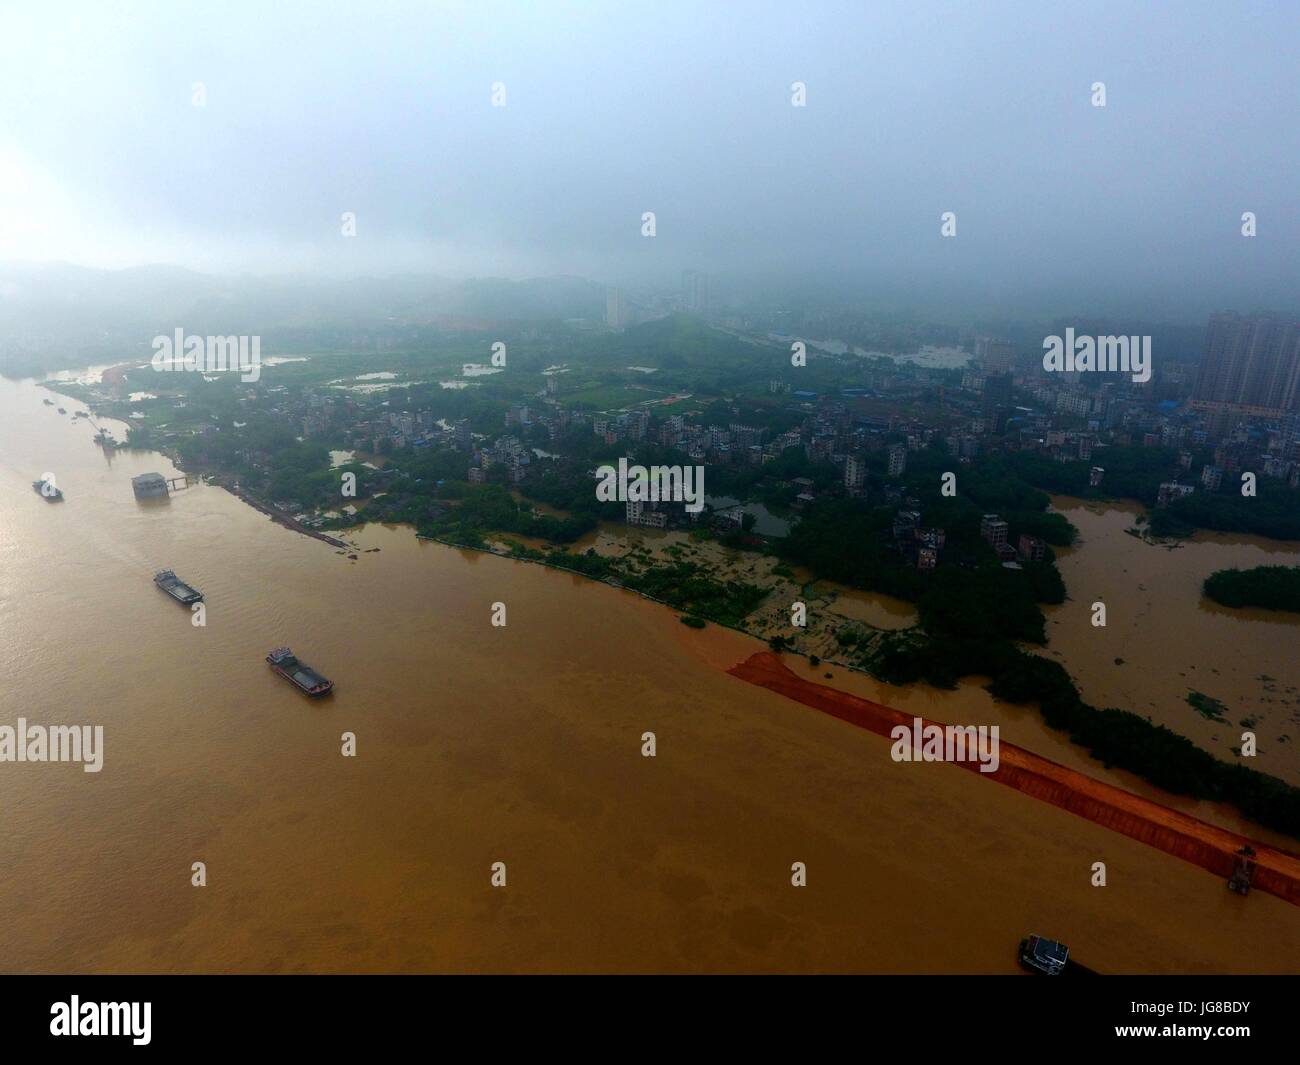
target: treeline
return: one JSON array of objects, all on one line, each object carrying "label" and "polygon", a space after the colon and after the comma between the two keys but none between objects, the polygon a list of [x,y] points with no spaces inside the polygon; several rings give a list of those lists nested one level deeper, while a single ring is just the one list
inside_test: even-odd
[{"label": "treeline", "polygon": [[1260,566],[1248,570],[1230,569],[1216,571],[1203,582],[1203,594],[1212,600],[1227,607],[1259,607],[1268,609],[1300,612],[1300,567]]},{"label": "treeline", "polygon": [[623,586],[661,601],[685,612],[687,619],[701,622],[705,619],[736,627],[765,599],[768,589],[742,581],[720,581],[708,576],[696,563],[678,562],[649,566],[638,571],[630,568],[621,560],[607,558],[590,549],[581,554],[555,549],[543,551],[512,543],[511,554],[516,557],[542,561],[550,565],[582,573],[595,579],[618,578]]},{"label": "treeline", "polygon": [[766,588],[740,581],[719,581],[705,575],[698,566],[684,561],[673,564],[653,566],[638,573],[623,575],[623,586],[662,601],[690,615],[705,618],[736,627],[767,595]]},{"label": "treeline", "polygon": [[523,480],[518,486],[520,493],[529,499],[578,515],[614,520],[625,514],[625,507],[620,504],[601,503],[596,496],[596,481],[590,475],[591,464],[584,462],[573,462],[566,458],[556,462],[548,461],[531,464]]},{"label": "treeline", "polygon": [[1046,622],[1039,605],[1064,603],[1067,594],[1053,558],[1012,569],[1003,566],[979,532],[983,513],[996,510],[1008,521],[1012,544],[1024,532],[1061,545],[1072,543],[1076,529],[1060,515],[1047,513],[1048,496],[1000,469],[959,471],[959,496],[943,497],[938,489],[943,456],[927,454],[922,462],[934,469],[919,471],[911,485],[921,503],[921,526],[943,528],[946,537],[941,562],[934,571],[924,572],[907,562],[892,540],[896,506],[873,506],[860,499],[829,500],[813,507],[773,549],[786,561],[806,566],[820,577],[916,603],[926,631],[958,637],[987,636],[1044,643]]},{"label": "treeline", "polygon": [[806,514],[774,548],[784,560],[805,566],[821,577],[915,602],[927,586],[926,575],[906,565],[888,541],[894,513],[890,508],[872,508],[859,501],[837,500],[822,503],[810,508]]},{"label": "treeline", "polygon": [[[1164,447],[1112,446],[1096,450],[1091,461],[1059,461],[1037,452],[1021,451],[1008,456],[1006,461],[1015,474],[1027,482],[1047,491],[1085,498],[1132,498],[1151,506],[1155,504],[1160,484],[1173,479],[1177,473],[1185,482],[1190,474],[1180,468],[1177,450]],[[1088,486],[1092,465],[1102,466],[1105,471],[1102,485],[1096,488]]]},{"label": "treeline", "polygon": [[824,491],[843,483],[843,471],[828,462],[814,462],[807,457],[802,447],[789,447],[773,460],[757,465],[718,466],[708,468],[708,489],[711,496],[727,495],[746,501],[760,501],[767,505],[792,506],[801,489],[790,483],[796,478],[807,478],[813,481],[816,489]]},{"label": "treeline", "polygon": [[[288,427],[270,418],[259,416],[237,431],[197,434],[178,441],[177,450],[186,469],[214,469],[237,475],[245,486],[275,501],[294,501],[308,508],[319,506],[336,507],[347,501],[341,498],[339,471],[330,469],[329,451],[321,441],[300,441]],[[132,433],[131,446],[137,446]],[[139,446],[149,446],[147,440]]]},{"label": "treeline", "polygon": [[1248,533],[1281,540],[1300,540],[1300,491],[1290,489],[1281,480],[1259,477],[1256,497],[1244,497],[1237,491],[1221,493],[1204,492],[1199,489],[1191,495],[1172,502],[1164,512],[1158,511],[1152,515],[1152,530],[1162,536],[1160,520],[1162,513],[1167,514],[1163,521],[1174,520],[1188,526],[1216,531]]},{"label": "treeline", "polygon": [[1000,566],[984,566],[971,570],[941,567],[934,572],[932,582],[917,602],[920,621],[926,631],[960,639],[992,637],[1046,644],[1045,618],[1038,603],[1062,603],[1065,598],[1064,584],[1054,566],[1041,563],[1026,565],[1022,570],[1008,570]]},{"label": "treeline", "polygon": [[1046,720],[1107,765],[1126,769],[1171,792],[1233,804],[1262,825],[1300,838],[1300,789],[1254,770],[1220,761],[1184,737],[1126,710],[1093,708],[1084,701],[1062,665],[1017,647],[1017,641],[1045,645],[1045,620],[1039,604],[1064,602],[1065,587],[1052,560],[1011,570],[998,565],[991,549],[979,536],[979,516],[983,510],[998,511],[1010,523],[1013,543],[1019,532],[1041,528],[1057,542],[1071,542],[1073,526],[1033,525],[1035,519],[1061,517],[1046,513],[1047,497],[998,460],[957,472],[959,497],[947,500],[926,486],[937,483],[943,457],[924,452],[909,468],[909,485],[922,502],[922,524],[946,528],[944,562],[929,574],[908,567],[890,543],[894,507],[873,508],[857,499],[817,505],[776,548],[789,560],[806,565],[820,576],[916,602],[921,625],[907,632],[879,634],[866,640],[858,630],[844,629],[838,639],[847,648],[858,647],[858,663],[883,679],[899,685],[923,681],[949,689],[965,676],[989,676],[988,690],[996,697],[1014,703],[1039,703]]},{"label": "treeline", "polygon": [[[995,512],[1008,522],[1013,545],[1022,533],[1038,537],[1055,546],[1070,546],[1078,532],[1062,514],[1050,512],[1050,496],[1020,475],[1014,465],[1001,457],[988,457],[970,466],[957,466],[941,445],[909,454],[905,486],[922,502],[924,525],[946,527],[951,524],[960,537],[974,529],[974,538],[978,540],[978,520],[984,513]],[[940,493],[941,476],[948,471],[956,474],[956,495],[948,498]]]},{"label": "treeline", "polygon": [[510,533],[561,543],[572,542],[594,529],[597,524],[596,518],[588,514],[561,518],[545,515],[534,515],[530,505],[517,502],[504,486],[495,484],[473,485],[457,483],[446,487],[440,496],[455,499],[453,503],[416,516],[415,524],[420,533],[472,546],[481,546],[488,532]]},{"label": "treeline", "polygon": [[[1085,498],[1133,498],[1152,508],[1151,531],[1158,536],[1188,536],[1197,528],[1216,531],[1249,533],[1284,540],[1300,539],[1300,493],[1279,479],[1257,476],[1257,495],[1250,497],[1240,495],[1240,482],[1225,476],[1224,489],[1211,493],[1198,484],[1194,493],[1155,511],[1160,484],[1177,478],[1187,484],[1193,475],[1179,466],[1177,451],[1169,448],[1128,446],[1098,449],[1092,462],[1058,462],[1034,452],[1018,452],[1007,459],[1011,469],[1022,479],[1045,490]],[[1095,463],[1105,469],[1102,485],[1094,489],[1088,485],[1090,468]],[[1207,454],[1196,454],[1191,467],[1196,471],[1212,457]]]},{"label": "treeline", "polygon": [[1097,709],[1085,703],[1065,669],[1058,662],[1021,650],[1008,641],[950,637],[936,640],[915,632],[882,635],[864,664],[876,675],[892,683],[905,684],[923,680],[940,687],[953,687],[961,677],[974,675],[991,677],[986,689],[997,698],[1020,704],[1037,702],[1049,726],[1063,731],[1107,766],[1127,770],[1172,793],[1232,804],[1262,826],[1300,838],[1300,789],[1258,771],[1218,760],[1183,736],[1123,709]]}]

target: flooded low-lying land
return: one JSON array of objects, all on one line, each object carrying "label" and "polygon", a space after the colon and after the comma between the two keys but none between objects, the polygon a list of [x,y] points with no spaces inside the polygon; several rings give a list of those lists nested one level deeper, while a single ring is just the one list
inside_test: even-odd
[{"label": "flooded low-lying land", "polygon": [[[0,723],[102,724],[105,765],[96,775],[69,764],[1,764],[0,913],[8,969],[21,972],[736,971],[1014,972],[1016,941],[1030,931],[1066,940],[1082,961],[1104,972],[1297,971],[1300,937],[1294,907],[1264,894],[1242,899],[1201,869],[947,765],[894,763],[888,742],[725,674],[763,642],[724,628],[688,629],[665,607],[569,573],[417,540],[409,529],[369,526],[349,534],[357,559],[279,527],[223,490],[200,485],[149,505],[132,498],[132,474],[175,471],[152,452],[102,453],[87,427],[52,413],[33,383],[0,382]],[[861,675],[826,667],[828,682],[943,721],[1004,722],[1006,739],[1128,787],[1143,785],[1098,768],[1028,709],[998,705],[973,682],[952,692],[889,688]],[[309,702],[267,669],[265,652],[286,643],[337,684],[329,700]],[[157,569],[170,568],[207,595],[204,627],[151,584]],[[53,471],[68,501],[53,507],[31,490],[30,480]],[[1185,803],[1198,816],[1241,828],[1232,810]],[[1107,862],[1108,887],[1090,886],[1093,862]],[[792,863],[806,863],[808,887],[791,886]],[[490,886],[492,863],[506,863],[507,886]],[[193,862],[206,863],[207,887],[191,886]],[[356,758],[341,756],[345,731],[356,735]],[[492,626],[495,603],[506,605],[507,625]],[[656,756],[642,756],[647,731],[655,734]]]},{"label": "flooded low-lying land", "polygon": [[[1202,581],[1217,569],[1300,564],[1300,545],[1247,536],[1198,532],[1193,539],[1170,545],[1152,544],[1127,533],[1143,510],[1120,502],[1102,506],[1059,496],[1052,502],[1080,531],[1076,547],[1058,551],[1058,564],[1070,598],[1065,605],[1047,609],[1049,652],[1064,663],[1090,704],[1126,708],[1180,733],[1219,758],[1233,761],[1246,729],[1258,735],[1258,754],[1253,767],[1300,785],[1300,616],[1285,612],[1221,607],[1202,596]],[[1106,626],[1093,626],[1093,603],[1106,604]],[[1196,692],[1208,697],[1200,710],[1187,701]]]}]

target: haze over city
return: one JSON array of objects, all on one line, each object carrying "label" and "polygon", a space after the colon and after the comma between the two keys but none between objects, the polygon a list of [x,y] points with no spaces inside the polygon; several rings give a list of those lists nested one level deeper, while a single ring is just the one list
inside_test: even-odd
[{"label": "haze over city", "polygon": [[[571,274],[624,286],[674,283],[684,268],[707,270],[732,284],[881,302],[951,301],[1032,310],[1201,318],[1216,308],[1282,307],[1295,298],[1297,124],[1278,120],[1300,91],[1293,47],[1297,15],[1294,4],[1180,4],[1174,21],[1161,8],[1102,2],[1057,10],[1038,3],[790,5],[373,3],[360,10],[321,4],[111,4],[84,2],[30,5],[8,11],[0,44],[0,261],[56,261],[115,268],[163,263],[212,273],[528,277]],[[1241,215],[1257,215],[1258,237],[1242,239]],[[956,213],[956,237],[940,237],[940,215]],[[340,236],[342,213],[356,214],[356,239]],[[656,212],[655,238],[641,236],[643,212]],[[791,106],[793,83],[806,85],[806,107]],[[1105,83],[1105,107],[1093,106],[1094,83]]]}]

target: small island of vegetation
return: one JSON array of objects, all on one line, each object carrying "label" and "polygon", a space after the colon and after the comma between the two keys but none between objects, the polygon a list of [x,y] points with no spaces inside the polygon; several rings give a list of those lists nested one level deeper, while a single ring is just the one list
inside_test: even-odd
[{"label": "small island of vegetation", "polygon": [[1256,607],[1300,613],[1300,567],[1260,566],[1246,570],[1228,569],[1215,572],[1203,583],[1203,592],[1207,598],[1227,607]]}]

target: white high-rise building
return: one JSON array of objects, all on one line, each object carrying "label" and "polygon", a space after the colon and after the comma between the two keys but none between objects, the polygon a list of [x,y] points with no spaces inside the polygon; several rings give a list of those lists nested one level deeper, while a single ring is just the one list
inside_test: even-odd
[{"label": "white high-rise building", "polygon": [[861,456],[854,454],[850,454],[846,457],[844,479],[844,484],[849,490],[851,494],[860,494],[865,484],[866,476],[866,466]]},{"label": "white high-rise building", "polygon": [[1013,370],[1015,359],[1015,346],[1009,341],[988,337],[977,337],[975,344],[975,352],[976,358],[986,371],[993,373],[1004,373]]},{"label": "white high-rise building", "polygon": [[684,270],[682,276],[682,295],[684,309],[691,313],[703,315],[707,315],[711,309],[710,279],[708,275],[694,270]]},{"label": "white high-rise building", "polygon": [[626,324],[626,312],[622,290],[616,287],[606,287],[606,303],[605,322],[608,327],[618,330],[624,328]]}]

